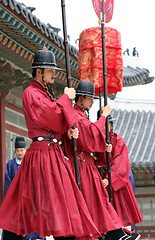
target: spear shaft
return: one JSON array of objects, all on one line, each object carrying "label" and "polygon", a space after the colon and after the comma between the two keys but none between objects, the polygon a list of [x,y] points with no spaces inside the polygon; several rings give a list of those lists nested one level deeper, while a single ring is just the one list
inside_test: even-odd
[{"label": "spear shaft", "polygon": [[[103,82],[104,88],[104,106],[108,105],[107,104],[107,77],[106,60],[106,56],[105,39],[105,22],[104,5],[104,0],[102,0],[102,11],[101,24],[102,42],[102,47],[103,65],[103,76],[104,84]],[[112,204],[113,202],[112,189],[111,172],[110,155],[110,153],[108,152],[106,152],[107,163],[108,171],[109,189],[109,200]],[[109,135],[108,118],[106,118],[106,143],[110,143],[109,139]]]},{"label": "spear shaft", "polygon": [[[67,35],[67,28],[66,19],[65,4],[65,0],[61,0],[62,14],[63,30],[64,39],[65,51],[66,68],[67,80],[67,85],[69,88],[72,87],[71,80],[72,79],[71,76],[70,64],[69,57],[69,49]],[[80,175],[79,170],[79,166],[77,150],[77,146],[76,139],[72,138],[73,149],[74,161],[75,169],[76,181],[79,188],[81,191]],[[75,129],[75,125],[74,124],[72,128]],[[73,106],[73,102],[71,99],[72,104]]]}]

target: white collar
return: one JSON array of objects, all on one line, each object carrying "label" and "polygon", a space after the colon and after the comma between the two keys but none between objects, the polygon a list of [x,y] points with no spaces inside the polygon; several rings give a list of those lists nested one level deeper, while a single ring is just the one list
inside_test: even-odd
[{"label": "white collar", "polygon": [[16,159],[15,159],[17,164],[20,165],[21,165],[22,159],[19,159],[16,155]]}]

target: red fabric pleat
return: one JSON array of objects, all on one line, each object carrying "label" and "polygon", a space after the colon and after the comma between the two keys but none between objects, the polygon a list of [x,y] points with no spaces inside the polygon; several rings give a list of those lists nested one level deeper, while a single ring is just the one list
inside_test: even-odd
[{"label": "red fabric pleat", "polygon": [[68,166],[65,161],[61,147],[53,143],[48,147],[47,142],[34,142],[27,151],[20,167],[16,175],[13,180],[9,189],[0,208],[0,216],[4,216],[0,218],[0,227],[7,230],[14,232],[21,235],[26,235],[34,232],[38,232],[40,237],[52,235],[55,236],[70,236],[74,235],[84,237],[86,239],[91,236],[93,240],[100,235],[91,218],[82,195],[78,188],[72,171]]},{"label": "red fabric pleat", "polygon": [[117,191],[113,191],[113,202],[114,208],[115,208],[123,223],[123,226],[128,226],[133,225],[138,223],[143,222],[143,219],[140,211],[138,205],[137,201],[136,201],[134,193],[130,182],[128,182],[124,187]]},{"label": "red fabric pleat", "polygon": [[[86,202],[88,209],[95,224],[101,233],[107,233],[108,231],[120,228],[124,225],[123,224],[118,215],[109,201],[109,196],[102,182],[102,180],[98,170],[97,169],[96,165],[94,164],[94,160],[87,153],[83,153],[83,160],[80,161],[80,174],[81,186],[81,190]],[[74,170],[74,164],[69,161],[68,163],[72,166],[73,172]]]}]

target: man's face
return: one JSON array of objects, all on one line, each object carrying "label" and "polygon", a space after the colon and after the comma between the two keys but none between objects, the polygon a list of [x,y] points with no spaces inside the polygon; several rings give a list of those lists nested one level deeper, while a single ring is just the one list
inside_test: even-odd
[{"label": "man's face", "polygon": [[53,84],[54,82],[56,71],[55,69],[44,69],[43,75],[45,79],[46,84]]},{"label": "man's face", "polygon": [[15,150],[17,158],[20,159],[22,159],[24,157],[26,150],[25,148],[16,148]]},{"label": "man's face", "polygon": [[89,96],[84,97],[86,98],[81,97],[83,98],[83,104],[85,111],[87,109],[88,110],[92,107],[94,98]]}]

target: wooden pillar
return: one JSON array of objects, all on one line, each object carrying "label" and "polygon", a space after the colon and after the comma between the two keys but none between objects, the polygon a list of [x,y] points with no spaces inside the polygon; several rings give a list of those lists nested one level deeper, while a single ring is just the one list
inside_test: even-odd
[{"label": "wooden pillar", "polygon": [[5,175],[6,159],[6,138],[5,131],[6,129],[5,124],[6,126],[5,119],[5,103],[4,99],[0,98],[0,205],[3,199],[4,193],[4,179]]}]

